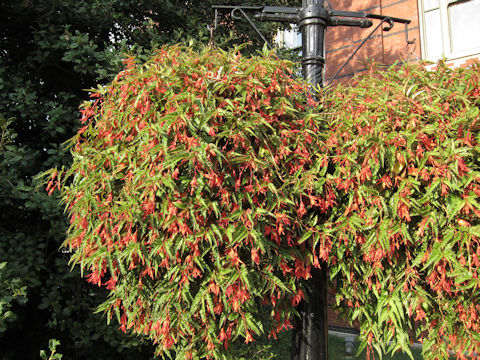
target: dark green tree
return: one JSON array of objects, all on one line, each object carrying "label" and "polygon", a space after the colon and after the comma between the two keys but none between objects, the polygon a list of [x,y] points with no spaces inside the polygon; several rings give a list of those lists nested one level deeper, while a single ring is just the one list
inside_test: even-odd
[{"label": "dark green tree", "polygon": [[[139,338],[130,338],[120,333],[112,326],[108,327],[100,315],[94,314],[94,310],[106,297],[102,291],[84,281],[77,270],[70,272],[68,262],[71,255],[58,250],[64,239],[67,223],[61,207],[54,198],[48,198],[45,192],[37,187],[34,180],[35,175],[53,166],[67,165],[72,160],[61,144],[72,136],[78,125],[78,105],[89,96],[86,90],[98,83],[107,83],[122,65],[125,53],[147,54],[151,49],[166,43],[195,39],[204,42],[208,41],[206,26],[213,14],[210,7],[215,1],[185,1],[182,5],[168,0],[127,1],[123,0],[36,0],[5,0],[1,2],[0,23],[0,118],[2,126],[2,142],[0,152],[0,261],[3,265],[0,281],[14,284],[11,291],[1,295],[3,304],[8,307],[8,315],[0,328],[0,359],[27,359],[38,358],[39,350],[45,347],[51,337],[62,341],[60,351],[69,359],[114,359],[130,358],[134,352],[136,358],[151,358],[152,350]],[[239,28],[237,37],[223,43],[241,42],[250,39],[257,41],[245,28]],[[231,19],[225,17],[225,25],[216,36],[219,43],[234,28]],[[274,27],[263,29],[271,34]],[[271,5],[284,3],[272,0]]]}]

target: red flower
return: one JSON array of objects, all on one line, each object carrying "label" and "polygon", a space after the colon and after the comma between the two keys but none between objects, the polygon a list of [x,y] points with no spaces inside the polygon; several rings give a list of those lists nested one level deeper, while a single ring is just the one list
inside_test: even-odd
[{"label": "red flower", "polygon": [[411,220],[409,212],[409,207],[404,202],[400,201],[397,212],[398,212],[398,216],[408,222],[412,221]]},{"label": "red flower", "polygon": [[249,331],[247,331],[246,334],[245,343],[248,344],[249,342],[253,342],[254,340]]},{"label": "red flower", "polygon": [[377,184],[381,184],[383,189],[387,188],[391,188],[392,186],[392,181],[390,176],[386,174],[377,181]]},{"label": "red flower", "polygon": [[232,264],[236,265],[242,262],[239,259],[237,251],[233,248],[231,248],[227,255],[229,256],[232,263]]},{"label": "red flower", "polygon": [[254,248],[251,251],[251,258],[254,263],[258,265],[260,261],[260,256],[259,258],[258,250]]},{"label": "red flower", "polygon": [[303,299],[305,299],[303,291],[300,289],[297,293],[292,299],[292,305],[296,307],[300,302]]},{"label": "red flower", "polygon": [[301,200],[299,208],[297,209],[297,213],[300,218],[301,218],[305,215],[306,211],[304,203]]}]

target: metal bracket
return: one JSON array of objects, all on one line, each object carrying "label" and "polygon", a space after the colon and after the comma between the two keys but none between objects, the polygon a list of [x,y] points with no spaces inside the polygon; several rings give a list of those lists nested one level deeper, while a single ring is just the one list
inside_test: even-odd
[{"label": "metal bracket", "polygon": [[[245,11],[261,11],[266,7],[262,6],[245,6],[237,5],[233,6],[229,5],[213,5],[212,7],[215,11],[215,29],[218,22],[218,10],[229,10],[232,18],[236,20],[242,19],[242,17],[246,20],[268,47],[270,49],[274,49],[271,45],[255,24],[246,13]],[[240,16],[236,14],[239,12]]]},{"label": "metal bracket", "polygon": [[369,34],[361,43],[349,57],[335,74],[330,80],[328,85],[330,85],[347,65],[360,49],[384,23],[388,23],[388,25],[381,30],[385,31],[389,31],[393,28],[394,24],[394,22],[391,18],[387,17],[384,17],[381,21]]},{"label": "metal bracket", "polygon": [[218,9],[215,9],[214,20],[213,26],[207,25],[207,30],[208,28],[210,37],[209,39],[209,45],[212,46],[213,46],[214,42],[214,31],[217,29],[218,25]]},{"label": "metal bracket", "polygon": [[250,25],[264,42],[270,50],[274,48],[271,45],[262,33],[241,7],[237,7],[231,11],[231,15],[233,19],[242,19],[234,14],[238,11],[243,17]]},{"label": "metal bracket", "polygon": [[[215,5],[211,7],[215,10],[215,29],[218,23],[218,10],[230,10],[232,18],[237,20],[243,17],[252,27],[264,42],[265,41],[271,49],[271,45],[250,18],[245,11],[256,11],[254,17],[261,21],[274,21],[298,24],[302,20],[301,17],[302,8],[298,7],[266,6],[219,5]],[[373,25],[370,19],[374,19],[382,21],[388,18],[389,26],[385,27],[382,31],[388,31],[393,27],[392,23],[401,23],[405,24],[406,40],[408,44],[414,43],[408,39],[408,25],[412,20],[369,13],[337,10],[332,9],[330,3],[326,2],[328,7],[325,12],[326,26],[350,26],[354,27],[367,28]],[[237,16],[238,12],[242,16]]]},{"label": "metal bracket", "polygon": [[405,24],[405,31],[406,41],[408,45],[415,43],[409,40],[408,35],[408,25],[411,21],[411,20],[375,14],[364,14],[363,16],[367,18],[382,20],[380,22],[369,34],[360,44],[345,62],[335,74],[329,81],[329,85],[336,79],[341,72],[348,64],[351,60],[367,41],[369,40],[382,24],[387,23],[387,26],[383,27],[381,31],[389,31],[393,28],[395,23],[401,23]]},{"label": "metal bracket", "polygon": [[215,5],[211,7],[215,10],[215,29],[218,23],[218,10],[230,10],[232,18],[237,20],[243,17],[267,45],[271,50],[272,48],[268,41],[255,24],[246,13],[246,11],[255,11],[254,18],[263,21],[271,21],[298,24],[301,28],[304,24],[316,22],[325,28],[329,26],[347,26],[365,28],[371,27],[373,23],[370,19],[380,20],[379,24],[372,31],[361,43],[341,67],[330,81],[330,83],[337,78],[340,73],[360,49],[382,25],[386,24],[381,31],[389,31],[393,28],[395,23],[405,24],[405,33],[407,45],[415,42],[408,39],[408,25],[412,20],[362,12],[342,11],[333,9],[327,0],[323,5],[310,5],[304,8],[296,7],[270,6],[249,6]]},{"label": "metal bracket", "polygon": [[213,26],[207,25],[207,29],[211,29],[216,30],[218,26],[218,9],[215,9],[214,16],[214,24]]}]

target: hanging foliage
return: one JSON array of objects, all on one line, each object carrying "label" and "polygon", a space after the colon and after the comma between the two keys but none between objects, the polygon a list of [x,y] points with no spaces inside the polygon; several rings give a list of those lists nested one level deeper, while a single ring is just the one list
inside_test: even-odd
[{"label": "hanging foliage", "polygon": [[349,319],[360,320],[364,343],[382,352],[409,351],[411,341],[422,341],[424,359],[448,359],[450,350],[459,358],[479,356],[480,349],[480,67],[477,63],[469,69],[450,69],[441,62],[433,72],[422,66],[404,65],[386,69],[374,68],[352,86],[337,88],[326,95],[324,107],[328,109],[322,116],[328,129],[326,145],[331,167],[326,184],[335,189],[336,205],[329,219],[318,228],[322,237],[321,258],[328,261],[332,279],[336,279],[336,298],[341,308],[345,309]]},{"label": "hanging foliage", "polygon": [[[182,46],[165,47],[143,65],[129,58],[124,69],[110,85],[92,91],[92,99],[81,107],[83,126],[70,143],[74,163],[69,169],[49,171],[48,191],[60,190],[72,223],[64,245],[72,250],[72,262],[81,266],[89,282],[110,289],[110,295],[101,308],[109,319],[116,315],[121,329],[147,335],[158,345],[158,353],[182,359],[231,357],[229,343],[239,337],[248,344],[264,331],[275,337],[280,330],[290,328],[296,305],[305,297],[302,285],[312,267],[327,263],[339,306],[351,320],[360,320],[364,346],[382,353],[408,350],[411,341],[422,341],[425,358],[447,359],[451,350],[460,358],[480,352],[480,201],[479,68],[449,70],[444,63],[431,72],[420,66],[404,65],[381,70],[375,67],[352,86],[331,89],[319,95],[322,107],[311,98],[304,84],[291,78],[291,65],[268,54],[245,58],[236,49],[226,52],[208,47],[198,53]],[[271,309],[272,323],[267,326],[260,321],[260,307]]]},{"label": "hanging foliage", "polygon": [[[65,246],[73,251],[72,262],[81,266],[89,282],[110,289],[110,297],[102,307],[109,319],[116,314],[122,330],[145,334],[157,342],[159,354],[175,354],[175,359],[218,358],[228,353],[228,342],[241,336],[247,344],[264,331],[275,337],[280,330],[291,328],[290,316],[304,295],[298,280],[310,278],[311,259],[305,245],[298,245],[307,229],[304,217],[308,208],[320,211],[330,206],[314,194],[321,185],[318,178],[321,157],[318,121],[306,105],[313,102],[303,84],[292,78],[291,65],[269,54],[242,58],[237,49],[227,52],[206,48],[200,53],[174,45],[162,49],[143,66],[128,58],[125,68],[110,85],[93,91],[91,101],[84,103],[81,109],[83,126],[70,142],[74,165],[63,171],[51,171],[47,190],[60,189],[70,217],[71,224]],[[264,329],[259,316],[259,306],[271,307],[273,321],[271,329]]]}]

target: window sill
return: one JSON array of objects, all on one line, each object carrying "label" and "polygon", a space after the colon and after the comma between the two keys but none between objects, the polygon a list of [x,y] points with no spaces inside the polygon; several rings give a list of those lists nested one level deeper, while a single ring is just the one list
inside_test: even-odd
[{"label": "window sill", "polygon": [[469,49],[471,50],[461,52],[446,54],[442,56],[429,58],[425,58],[425,60],[433,62],[437,62],[440,60],[444,59],[448,62],[460,62],[468,60],[472,58],[479,58],[480,61],[480,48],[476,48],[474,49]]}]

